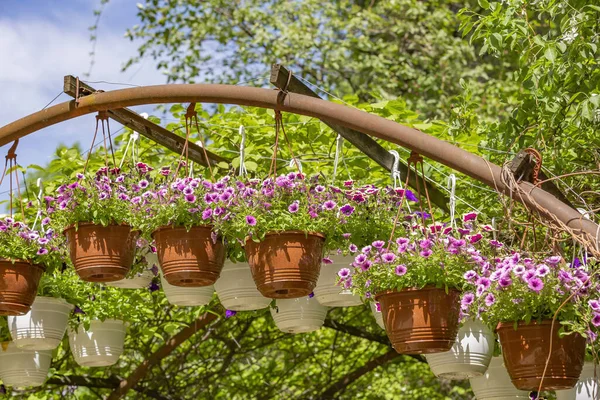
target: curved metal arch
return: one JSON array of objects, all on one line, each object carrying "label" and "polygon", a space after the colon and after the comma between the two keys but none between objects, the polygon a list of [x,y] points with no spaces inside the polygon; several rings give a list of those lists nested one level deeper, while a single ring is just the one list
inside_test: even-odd
[{"label": "curved metal arch", "polygon": [[[229,104],[267,108],[318,118],[388,141],[407,148],[465,174],[505,194],[510,194],[510,189],[502,183],[500,167],[449,143],[384,118],[347,106],[303,95],[291,93],[281,97],[281,91],[249,87],[209,84],[170,84],[123,89],[92,94],[73,101],[62,103],[32,114],[0,128],[0,146],[44,128],[79,116],[99,111],[148,104],[195,102]],[[526,182],[521,182],[520,186],[532,198],[518,196],[514,198],[549,219],[553,215],[568,226],[577,234],[592,242],[596,247],[595,252],[600,252],[600,227],[592,221],[583,219],[581,214],[559,200],[549,193]]]}]

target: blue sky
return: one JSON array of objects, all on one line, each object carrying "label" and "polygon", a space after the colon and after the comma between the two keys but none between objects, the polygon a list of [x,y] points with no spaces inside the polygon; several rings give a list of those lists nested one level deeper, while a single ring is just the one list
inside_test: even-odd
[{"label": "blue sky", "polygon": [[[165,83],[166,79],[155,67],[153,60],[149,59],[122,74],[121,67],[128,58],[136,54],[137,44],[123,37],[126,29],[137,23],[137,0],[111,0],[106,6],[99,25],[95,64],[89,78],[83,78],[83,74],[89,70],[91,45],[88,27],[94,24],[93,10],[99,6],[99,0],[0,0],[0,127],[40,109],[62,91],[63,76],[68,74],[81,76],[83,80],[116,82],[143,85]],[[19,163],[24,166],[31,164],[43,165],[50,159],[58,143],[72,144],[79,141],[85,149],[91,142],[94,126],[94,116],[90,115],[56,125],[37,132],[21,139],[17,152]],[[124,87],[120,86],[93,83],[96,88],[107,90],[112,90]],[[0,160],[4,156],[10,145],[0,147]],[[138,112],[152,110],[152,106],[136,108]],[[63,94],[55,102],[67,101],[69,97]],[[121,127],[111,122],[111,131],[115,131]],[[8,190],[2,186],[0,192]]]}]

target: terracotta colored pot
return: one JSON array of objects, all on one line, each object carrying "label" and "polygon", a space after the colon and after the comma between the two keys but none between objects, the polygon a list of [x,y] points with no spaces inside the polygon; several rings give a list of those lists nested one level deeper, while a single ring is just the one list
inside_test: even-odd
[{"label": "terracotta colored pot", "polygon": [[0,315],[23,315],[29,312],[36,296],[39,282],[45,268],[39,265],[34,265],[28,262],[17,259],[14,263],[9,260],[4,259],[0,259]]},{"label": "terracotta colored pot", "polygon": [[183,227],[161,227],[152,234],[156,244],[158,259],[165,279],[170,285],[185,287],[200,287],[213,285],[219,277],[225,260],[225,247],[220,239],[214,243],[211,237],[212,226],[206,225],[193,227],[188,231]]},{"label": "terracotta colored pot", "polygon": [[426,287],[422,289],[405,289],[401,291],[389,291],[377,294],[375,298],[380,304],[387,335],[396,351],[402,354],[426,354],[443,352],[450,350],[456,340],[459,327],[458,323],[460,303],[460,292],[451,289],[447,295],[444,290],[433,287]]},{"label": "terracotta colored pot", "polygon": [[252,275],[258,289],[263,296],[276,299],[297,298],[310,295],[316,286],[320,271],[323,253],[324,236],[318,233],[307,233],[299,231],[287,231],[278,233],[268,233],[263,241],[258,243],[247,238],[245,249],[246,256],[251,268]]},{"label": "terracotta colored pot", "polygon": [[537,390],[543,373],[548,355],[551,354],[546,373],[544,376],[542,390],[560,390],[569,389],[575,386],[583,369],[586,342],[585,338],[576,333],[565,336],[559,337],[558,331],[561,325],[557,320],[554,324],[552,349],[550,348],[551,328],[551,321],[547,320],[540,323],[534,322],[527,324],[519,322],[516,331],[513,323],[500,323],[497,329],[505,363],[514,386],[522,390]]},{"label": "terracotta colored pot", "polygon": [[77,229],[74,225],[64,231],[68,242],[70,257],[77,273],[82,280],[92,282],[110,282],[124,279],[133,264],[135,253],[136,242],[139,235],[139,231],[132,231],[130,226],[124,225],[110,225],[106,227],[89,223],[79,223]]}]

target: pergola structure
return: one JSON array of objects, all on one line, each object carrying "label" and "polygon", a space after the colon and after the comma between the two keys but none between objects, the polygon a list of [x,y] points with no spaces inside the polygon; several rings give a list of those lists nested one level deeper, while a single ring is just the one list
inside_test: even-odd
[{"label": "pergola structure", "polygon": [[[272,71],[271,81],[279,90],[227,85],[205,84],[173,84],[139,87],[104,92],[98,91],[71,76],[65,77],[64,91],[75,99],[39,111],[0,128],[0,147],[49,126],[84,115],[97,112],[107,112],[109,117],[176,152],[182,152],[185,139],[145,119],[126,107],[150,104],[196,102],[240,105],[266,108],[318,118],[386,169],[391,170],[394,163],[394,157],[371,137],[379,138],[401,146],[465,174],[522,203],[530,210],[569,230],[576,240],[587,245],[591,254],[600,255],[600,226],[572,207],[554,185],[547,183],[540,187],[528,181],[517,181],[514,186],[503,179],[503,168],[447,142],[395,122],[348,106],[321,99],[283,67],[275,65]],[[213,314],[207,313],[173,337],[139,366],[127,379],[109,384],[115,388],[109,399],[119,398],[135,387],[150,369],[168,355],[180,344],[218,318]],[[216,163],[228,160],[208,151],[206,159],[202,147],[189,143],[189,159],[201,164]],[[447,209],[447,199],[437,188],[430,186],[431,201],[443,209]],[[397,354],[392,350],[372,362],[378,363]],[[408,168],[401,163],[400,171],[405,179]],[[69,382],[48,382],[67,384]]]}]

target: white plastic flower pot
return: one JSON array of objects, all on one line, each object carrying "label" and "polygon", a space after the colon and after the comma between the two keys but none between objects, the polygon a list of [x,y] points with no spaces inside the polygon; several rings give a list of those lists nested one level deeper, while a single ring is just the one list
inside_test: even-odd
[{"label": "white plastic flower pot", "polygon": [[486,372],[492,358],[494,346],[494,334],[488,327],[479,321],[466,320],[458,331],[457,339],[450,351],[440,353],[424,355],[432,371],[436,376],[447,379],[466,379],[481,376]]},{"label": "white plastic flower pot", "polygon": [[120,280],[112,282],[106,282],[105,285],[119,288],[124,289],[141,289],[148,288],[151,282],[155,275],[150,271],[144,271],[135,275],[133,278],[127,278]]},{"label": "white plastic flower pot", "polygon": [[52,359],[52,352],[49,350],[34,350],[20,349],[13,343],[10,343],[5,347],[4,343],[0,349],[0,378],[4,385],[17,387],[40,386],[45,382]]},{"label": "white plastic flower pot", "polygon": [[579,380],[574,388],[567,390],[555,391],[557,400],[595,400],[600,399],[600,387],[599,383],[600,373],[600,366],[597,366],[596,371],[593,362],[586,362],[585,364]]},{"label": "white plastic flower pot", "polygon": [[315,297],[322,305],[330,307],[344,307],[357,306],[362,304],[360,297],[352,294],[350,290],[344,289],[340,286],[336,284],[338,279],[338,272],[343,268],[348,268],[353,271],[352,263],[354,258],[350,256],[335,255],[328,257],[334,262],[331,264],[322,264],[321,270],[317,284],[314,290]]},{"label": "white plastic flower pot", "polygon": [[493,357],[487,370],[483,375],[470,379],[471,386],[477,400],[529,400],[529,392],[515,389],[504,365],[503,356],[498,357]]},{"label": "white plastic flower pot", "polygon": [[198,287],[181,287],[172,285],[167,282],[161,274],[161,285],[169,303],[179,306],[202,306],[211,302],[214,291],[214,286]]},{"label": "white plastic flower pot", "polygon": [[124,342],[126,333],[126,326],[124,322],[120,320],[108,319],[104,321],[95,320],[91,322],[89,329],[86,331],[83,326],[79,326],[77,330],[69,329],[69,341],[71,351],[77,364],[84,367],[101,367],[115,365],[123,351]]},{"label": "white plastic flower pot", "polygon": [[318,330],[323,325],[327,312],[327,307],[323,306],[313,297],[303,297],[294,299],[276,299],[276,308],[271,308],[271,313],[276,325],[282,332],[291,333],[305,333]]},{"label": "white plastic flower pot", "polygon": [[237,311],[249,311],[262,309],[268,307],[272,300],[262,296],[256,287],[251,272],[249,264],[245,262],[234,263],[228,260],[225,263],[219,279],[215,282],[214,287],[223,306],[227,309]]},{"label": "white plastic flower pot", "polygon": [[21,316],[8,316],[8,324],[12,339],[17,347],[30,350],[53,350],[60,344],[64,336],[67,326],[70,313],[74,306],[68,303],[63,299],[57,298],[38,296],[35,300],[30,311],[26,314]]},{"label": "white plastic flower pot", "polygon": [[380,328],[385,330],[385,324],[384,326],[383,316],[382,312],[377,310],[377,306],[375,302],[370,302],[370,307],[373,315],[377,324]]}]

